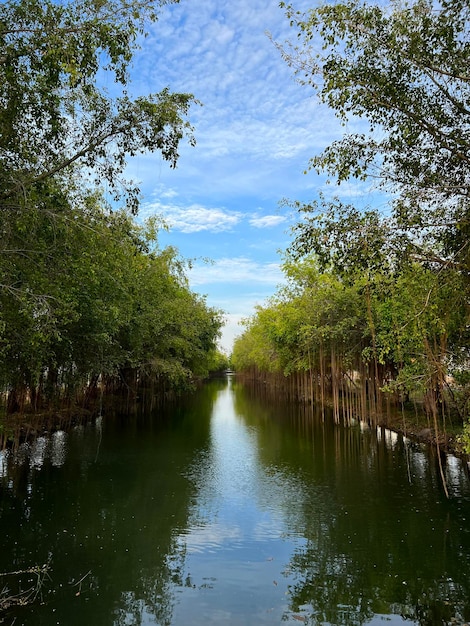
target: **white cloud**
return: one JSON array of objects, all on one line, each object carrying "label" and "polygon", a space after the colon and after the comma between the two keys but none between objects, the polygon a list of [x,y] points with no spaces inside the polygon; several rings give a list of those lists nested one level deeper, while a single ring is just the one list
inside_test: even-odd
[{"label": "white cloud", "polygon": [[279,263],[270,262],[266,263],[260,263],[246,257],[238,257],[236,258],[222,258],[215,260],[212,264],[208,265],[198,262],[196,262],[192,269],[188,271],[188,275],[191,285],[196,286],[204,285],[212,283],[224,283],[228,285],[236,283],[241,283],[248,286],[256,284],[270,285],[274,288],[283,281],[283,275]]},{"label": "white cloud", "polygon": [[232,352],[233,346],[235,339],[243,333],[244,328],[242,325],[242,321],[247,318],[250,314],[236,314],[232,313],[225,315],[225,324],[222,330],[221,337],[219,344],[221,349],[228,355]]},{"label": "white cloud", "polygon": [[264,216],[256,216],[250,219],[249,221],[251,225],[257,228],[267,228],[275,226],[285,222],[287,218],[281,215],[266,215]]},{"label": "white cloud", "polygon": [[250,2],[242,0],[236,3],[199,0],[197,12],[186,1],[165,10],[150,36],[142,42],[142,49],[136,69],[136,81],[143,92],[150,85],[170,86],[172,90],[190,92],[203,102],[204,107],[191,109],[190,117],[195,126],[200,174],[205,181],[213,172],[205,167],[206,160],[228,156],[253,160],[287,161],[300,156],[305,167],[309,158],[342,132],[339,123],[327,108],[320,106],[312,91],[302,87],[293,80],[292,72],[266,34],[269,29],[277,39],[282,40],[293,34],[284,15],[276,0]]},{"label": "white cloud", "polygon": [[[192,257],[204,254],[218,257],[211,266],[196,261],[188,276],[192,289],[206,293],[208,305],[228,311],[222,342],[229,351],[234,337],[241,332],[238,322],[252,314],[257,304],[263,304],[284,280],[277,258],[277,250],[287,247],[285,229],[299,217],[286,208],[276,215],[276,208],[283,197],[307,202],[316,198],[326,179],[313,173],[303,176],[310,159],[343,134],[344,129],[331,111],[314,97],[314,91],[300,85],[265,32],[270,31],[277,42],[296,38],[276,0],[198,0],[197,7],[189,0],[182,0],[177,4],[164,5],[158,22],[152,26],[148,37],[143,40],[132,71],[133,89],[136,95],[158,92],[168,86],[171,91],[191,93],[203,104],[191,106],[188,117],[194,128],[197,145],[193,148],[184,142],[180,145],[178,167],[172,170],[158,152],[154,155],[144,155],[131,159],[126,173],[130,178],[142,181],[143,196],[149,201],[141,209],[140,218],[157,213],[165,219],[182,255]],[[342,190],[350,199],[365,190],[350,186]],[[296,9],[303,10],[311,6],[311,0],[296,0]],[[346,128],[352,132],[356,126]]]},{"label": "white cloud", "polygon": [[[234,339],[243,332],[242,320],[250,317],[254,312],[257,305],[265,305],[268,299],[285,280],[279,264],[270,262],[264,263],[246,257],[219,258],[211,264],[196,262],[192,269],[188,271],[188,277],[192,288],[199,292],[203,293],[208,289],[212,290],[211,305],[226,312],[224,315],[225,325],[222,329],[222,336],[219,342],[222,349],[229,355],[232,351]],[[220,294],[214,295],[217,287],[221,288]]]},{"label": "white cloud", "polygon": [[163,191],[162,189],[161,197],[164,198],[173,198],[178,196],[178,192],[176,190],[172,189],[164,189]]},{"label": "white cloud", "polygon": [[141,216],[143,217],[155,214],[162,215],[165,219],[171,229],[180,231],[184,233],[195,233],[205,231],[214,233],[232,230],[235,225],[243,218],[241,213],[220,208],[208,208],[197,204],[193,204],[188,206],[171,205],[156,201],[151,203],[147,203],[142,207]]}]

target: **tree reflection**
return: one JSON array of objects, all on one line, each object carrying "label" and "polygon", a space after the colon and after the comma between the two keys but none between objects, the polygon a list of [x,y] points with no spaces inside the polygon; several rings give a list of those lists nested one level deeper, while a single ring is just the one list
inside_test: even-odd
[{"label": "tree reflection", "polygon": [[[81,626],[85,624],[110,624],[123,626],[153,623],[171,624],[176,590],[184,585],[183,572],[186,555],[184,546],[178,540],[178,532],[186,530],[196,486],[187,478],[188,468],[198,450],[206,449],[212,407],[219,390],[227,384],[217,380],[187,402],[182,400],[177,407],[160,408],[152,415],[106,415],[102,426],[81,427],[56,441],[39,446],[43,452],[26,455],[21,463],[12,458],[4,466],[0,489],[0,571],[10,571],[43,562],[51,554],[51,582],[41,605],[19,609],[11,618],[25,625],[48,626],[53,623]],[[57,463],[58,442],[62,456],[65,438],[67,442],[66,458]],[[76,585],[83,576],[82,585]]]},{"label": "tree reflection", "polygon": [[183,574],[185,559],[185,552],[183,547],[173,542],[167,557],[158,569],[148,572],[142,572],[134,589],[122,592],[113,622],[114,626],[139,626],[150,621],[163,626],[169,626],[172,622],[173,608],[175,600],[175,586],[183,586]]},{"label": "tree reflection", "polygon": [[34,468],[25,462],[23,477],[3,464],[0,493],[0,572],[44,562],[52,554],[51,585],[42,605],[16,613],[13,618],[26,626],[49,626],[58,622],[70,626],[141,626],[204,622],[204,615],[228,624],[251,623],[267,624],[298,619],[306,623],[351,625],[405,620],[422,625],[460,623],[469,618],[470,536],[467,530],[468,494],[447,501],[441,492],[433,461],[420,449],[406,448],[402,438],[378,437],[375,430],[335,426],[298,407],[261,401],[233,384],[234,398],[221,380],[164,414],[106,417],[101,431],[84,428],[59,439],[65,444],[66,459],[36,450]]},{"label": "tree reflection", "polygon": [[466,520],[469,493],[468,484],[463,499],[458,491],[450,502],[443,496],[433,456],[420,447],[412,447],[400,437],[389,437],[373,429],[335,425],[327,420],[323,421],[308,407],[261,401],[259,395],[235,384],[237,412],[248,423],[256,423],[260,456],[267,471],[276,466],[279,481],[286,486],[296,477],[296,516],[285,510],[292,531],[305,538],[305,544],[296,547],[284,571],[288,586],[289,608],[283,616],[287,620],[296,617],[310,624],[357,625],[394,615],[424,626],[465,623],[470,617],[470,542]]}]

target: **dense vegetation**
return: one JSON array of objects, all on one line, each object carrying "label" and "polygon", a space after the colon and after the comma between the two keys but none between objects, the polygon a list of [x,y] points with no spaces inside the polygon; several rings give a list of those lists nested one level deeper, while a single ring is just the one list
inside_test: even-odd
[{"label": "dense vegetation", "polygon": [[[58,3],[51,0],[11,0],[0,5],[0,247],[0,387],[9,412],[22,411],[28,404],[38,409],[58,399],[73,398],[77,390],[92,392],[98,385],[129,387],[143,381],[160,389],[188,387],[193,378],[221,365],[216,343],[222,323],[221,313],[207,306],[205,300],[190,291],[185,275],[185,263],[174,248],[158,248],[158,219],[139,226],[134,218],[139,208],[139,187],[123,178],[128,157],[137,153],[158,151],[171,166],[176,166],[179,142],[185,137],[193,144],[191,128],[185,117],[194,98],[188,94],[175,94],[167,90],[145,97],[130,98],[128,67],[148,20],[156,20],[156,11],[163,2],[144,0],[74,0]],[[112,95],[101,86],[112,83]]]},{"label": "dense vegetation", "polygon": [[[301,375],[303,393],[322,401],[328,396],[339,416],[340,406],[349,416],[361,407],[371,415],[380,414],[391,401],[401,402],[413,398],[422,401],[436,431],[451,414],[462,424],[468,424],[470,390],[470,167],[470,6],[461,0],[444,0],[439,4],[426,0],[405,4],[383,4],[340,2],[313,9],[305,15],[282,3],[297,34],[297,45],[283,44],[278,47],[303,84],[314,88],[321,102],[332,108],[345,125],[352,121],[359,132],[347,133],[311,160],[310,167],[340,183],[348,180],[375,186],[378,208],[355,206],[325,194],[310,204],[291,202],[300,215],[284,265],[289,284],[251,318],[234,348],[233,359],[236,369]],[[386,198],[388,210],[381,209]]]}]

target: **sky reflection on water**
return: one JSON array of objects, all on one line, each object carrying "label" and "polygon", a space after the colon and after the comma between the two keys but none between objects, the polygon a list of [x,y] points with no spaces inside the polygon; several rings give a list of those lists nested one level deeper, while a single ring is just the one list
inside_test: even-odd
[{"label": "sky reflection on water", "polygon": [[234,382],[215,381],[171,413],[130,418],[108,416],[101,423],[54,435],[23,448],[18,456],[0,457],[0,571],[30,567],[52,555],[52,575],[41,605],[12,611],[5,624],[29,626],[75,625],[126,626],[223,624],[231,626],[293,623],[354,625],[365,624],[461,624],[470,619],[470,494],[468,478],[459,461],[449,457],[446,465],[451,501],[444,499],[434,456],[388,432],[357,426],[344,428],[320,422],[299,408],[275,405],[255,397]]}]

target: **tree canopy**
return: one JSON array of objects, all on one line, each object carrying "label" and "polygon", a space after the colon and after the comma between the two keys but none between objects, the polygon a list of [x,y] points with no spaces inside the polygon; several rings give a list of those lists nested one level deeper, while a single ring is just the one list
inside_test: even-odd
[{"label": "tree canopy", "polygon": [[127,385],[146,380],[166,388],[187,387],[195,376],[204,375],[220,360],[216,346],[222,323],[221,312],[208,306],[203,298],[191,292],[185,274],[186,263],[172,247],[161,249],[158,244],[159,219],[140,225],[132,218],[139,208],[140,190],[134,183],[123,179],[128,159],[140,152],[157,152],[175,168],[182,139],[195,143],[187,116],[194,100],[191,94],[172,93],[169,88],[148,96],[130,97],[129,65],[150,22],[155,21],[166,0],[73,0],[57,3],[51,0],[9,0],[0,5],[0,233],[0,382],[7,393],[10,412],[22,409],[28,402],[36,407],[100,380]]},{"label": "tree canopy", "polygon": [[[309,167],[339,184],[347,180],[366,181],[377,190],[381,205],[388,199],[387,212],[378,207],[362,208],[321,192],[310,202],[288,201],[299,213],[285,267],[290,285],[248,321],[246,331],[234,345],[234,367],[264,369],[267,362],[279,373],[308,372],[311,398],[322,401],[327,387],[337,411],[341,395],[346,412],[354,405],[370,415],[377,413],[391,397],[403,401],[413,395],[422,401],[428,414],[445,421],[446,407],[451,406],[463,421],[469,417],[470,241],[470,72],[470,6],[461,0],[422,0],[387,3],[344,1],[325,3],[306,12],[298,12],[293,5],[281,1],[298,41],[277,44],[287,62],[294,68],[298,80],[336,113],[346,132],[310,160]],[[359,402],[349,396],[358,383]],[[347,132],[352,122],[357,132]]]},{"label": "tree canopy", "polygon": [[426,0],[417,1],[384,5],[365,2],[337,2],[320,6],[303,14],[283,2],[292,27],[297,31],[298,45],[283,46],[283,54],[295,70],[300,81],[314,89],[321,101],[329,106],[343,123],[356,118],[364,121],[362,132],[346,133],[311,160],[310,167],[326,172],[339,182],[352,178],[373,180],[383,190],[392,193],[392,227],[406,232],[410,238],[410,251],[418,258],[442,265],[452,265],[469,275],[469,223],[468,200],[470,189],[470,76],[468,71],[470,54],[470,17],[468,3],[457,0],[443,0],[437,3]]},{"label": "tree canopy", "polygon": [[[133,212],[138,208],[139,190],[134,184],[122,180],[127,157],[140,152],[157,151],[173,166],[177,163],[179,142],[185,135],[193,142],[191,127],[186,118],[193,97],[189,94],[171,93],[167,87],[159,93],[131,99],[128,92],[129,80],[128,67],[148,21],[157,19],[157,10],[166,1],[126,0],[73,0],[63,3],[34,0],[12,0],[0,5],[0,101],[2,108],[0,127],[0,201],[5,208],[21,207],[38,185],[51,178],[70,177],[78,168],[82,179],[89,173],[92,183],[107,184],[117,199],[125,195]],[[112,87],[107,89],[103,86],[110,83]]]}]

